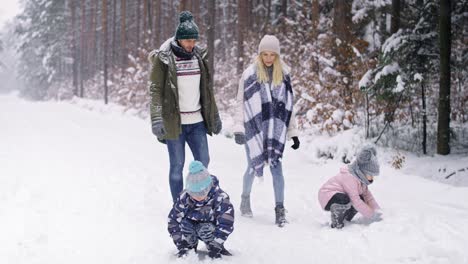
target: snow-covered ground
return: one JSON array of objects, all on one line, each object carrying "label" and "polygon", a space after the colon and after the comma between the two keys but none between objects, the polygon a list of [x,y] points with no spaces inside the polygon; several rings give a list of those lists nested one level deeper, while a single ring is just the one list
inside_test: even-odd
[{"label": "snow-covered ground", "polygon": [[[193,263],[199,260],[199,256],[191,255],[181,260],[174,258],[175,248],[166,230],[166,218],[171,205],[167,178],[168,160],[165,146],[157,142],[151,133],[148,122],[112,107],[104,107],[88,110],[77,104],[50,102],[38,103],[21,100],[12,95],[0,96],[0,263],[11,264],[84,264],[116,264]],[[369,223],[359,217],[341,231],[329,228],[329,215],[321,210],[317,201],[317,192],[322,183],[337,172],[340,165],[338,161],[321,162],[316,159],[308,140],[304,140],[300,151],[286,150],[284,161],[286,184],[286,206],[290,223],[283,230],[274,225],[273,193],[270,173],[266,174],[265,180],[254,185],[252,200],[254,218],[246,219],[237,214],[234,232],[225,245],[235,255],[215,262],[227,263],[468,263],[468,188],[442,183],[411,174],[415,172],[423,173],[427,162],[450,162],[461,167],[468,164],[468,157],[408,158],[408,169],[396,170],[388,165],[389,154],[382,153],[382,173],[371,187],[384,212],[382,221]],[[209,137],[211,156],[210,171],[219,177],[222,188],[229,194],[234,205],[238,208],[245,165],[244,149],[225,136]],[[204,258],[201,262],[210,263],[214,261]]]}]

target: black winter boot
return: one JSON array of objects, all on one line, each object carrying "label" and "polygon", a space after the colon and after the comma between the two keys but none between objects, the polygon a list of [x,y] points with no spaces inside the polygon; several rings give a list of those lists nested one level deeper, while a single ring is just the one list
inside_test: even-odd
[{"label": "black winter boot", "polygon": [[279,227],[283,227],[288,222],[285,217],[286,210],[283,205],[277,205],[275,208],[276,221],[275,222]]},{"label": "black winter boot", "polygon": [[351,205],[352,204],[339,204],[335,203],[330,206],[331,218],[331,228],[335,228],[339,229],[343,228],[344,224],[343,222],[344,220],[346,211],[350,209]]},{"label": "black winter boot", "polygon": [[345,220],[350,221],[351,221],[356,214],[357,214],[357,211],[352,205],[351,208],[346,211],[345,214]]}]

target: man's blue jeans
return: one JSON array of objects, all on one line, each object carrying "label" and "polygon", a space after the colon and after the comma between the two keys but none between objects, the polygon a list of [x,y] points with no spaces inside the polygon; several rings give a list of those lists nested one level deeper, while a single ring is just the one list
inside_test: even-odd
[{"label": "man's blue jeans", "polygon": [[166,142],[169,154],[170,164],[169,180],[172,198],[174,203],[175,203],[180,193],[183,189],[183,171],[185,159],[185,146],[187,142],[193,154],[193,159],[200,161],[207,169],[210,161],[207,138],[207,131],[203,121],[195,124],[182,125],[182,131],[178,139],[172,140],[166,140]]}]

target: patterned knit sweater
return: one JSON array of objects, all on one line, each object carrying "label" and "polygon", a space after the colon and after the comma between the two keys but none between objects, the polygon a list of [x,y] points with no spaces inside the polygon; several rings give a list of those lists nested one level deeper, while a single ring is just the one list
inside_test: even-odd
[{"label": "patterned knit sweater", "polygon": [[193,58],[188,60],[176,57],[175,56],[175,61],[177,73],[177,82],[178,86],[179,102],[181,117],[181,124],[190,124],[197,123],[203,121],[203,118],[201,114],[200,95],[200,80],[201,76],[199,64],[197,58],[194,56]]}]

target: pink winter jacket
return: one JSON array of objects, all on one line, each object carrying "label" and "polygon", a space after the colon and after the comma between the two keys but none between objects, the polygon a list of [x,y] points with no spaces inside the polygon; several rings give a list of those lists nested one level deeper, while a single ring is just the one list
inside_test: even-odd
[{"label": "pink winter jacket", "polygon": [[[347,166],[343,166],[340,170],[339,174],[329,179],[320,189],[318,195],[319,202],[324,209],[331,198],[337,193],[344,193],[348,195],[354,208],[366,218],[371,218],[376,210],[380,208],[367,186],[349,172]],[[364,197],[365,202],[361,200],[360,195]]]}]

